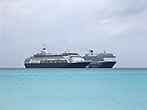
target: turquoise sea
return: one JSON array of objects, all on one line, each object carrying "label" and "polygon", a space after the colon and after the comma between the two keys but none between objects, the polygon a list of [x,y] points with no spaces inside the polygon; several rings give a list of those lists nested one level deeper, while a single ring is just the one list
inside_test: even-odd
[{"label": "turquoise sea", "polygon": [[147,69],[0,69],[0,110],[147,110]]}]

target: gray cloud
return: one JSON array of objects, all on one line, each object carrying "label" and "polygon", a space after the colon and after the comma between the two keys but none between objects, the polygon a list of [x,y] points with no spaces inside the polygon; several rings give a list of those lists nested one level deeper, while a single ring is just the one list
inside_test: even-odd
[{"label": "gray cloud", "polygon": [[65,50],[63,49],[69,48],[74,51],[77,51],[82,54],[86,52],[88,48],[92,48],[97,52],[101,52],[105,49],[116,54],[118,59],[118,63],[116,67],[147,67],[147,62],[145,61],[147,54],[146,38],[147,36],[147,1],[143,0],[140,1],[136,0],[102,0],[86,0],[88,1],[80,0],[45,0],[39,1],[41,0],[2,0],[1,3],[1,22],[1,46],[0,50],[1,54],[1,67],[23,67],[23,60],[27,57],[39,51],[44,43],[45,43],[51,52],[59,53]]}]

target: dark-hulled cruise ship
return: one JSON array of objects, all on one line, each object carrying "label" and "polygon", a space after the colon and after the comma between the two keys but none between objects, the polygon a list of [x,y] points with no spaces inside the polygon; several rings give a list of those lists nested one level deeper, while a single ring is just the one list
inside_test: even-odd
[{"label": "dark-hulled cruise ship", "polygon": [[98,54],[93,52],[93,50],[89,50],[89,53],[87,54],[84,55],[86,56],[83,56],[84,59],[88,61],[91,60],[91,63],[86,67],[91,68],[112,68],[116,63],[116,58],[115,60],[116,56],[115,56],[111,53],[106,53],[106,51],[103,52],[105,53],[100,53]]},{"label": "dark-hulled cruise ship", "polygon": [[30,57],[31,58],[26,58],[24,62],[25,67],[28,68],[84,68],[90,63],[92,62],[87,60],[85,61],[83,57],[82,57],[77,53],[65,52],[61,54],[52,54],[47,52],[46,48],[43,48],[43,51],[42,49],[41,53],[36,54]]}]

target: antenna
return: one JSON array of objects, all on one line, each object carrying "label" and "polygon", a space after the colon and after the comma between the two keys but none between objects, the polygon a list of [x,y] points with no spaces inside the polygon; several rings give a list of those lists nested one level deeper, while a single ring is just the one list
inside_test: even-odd
[{"label": "antenna", "polygon": [[104,50],[105,55],[106,53],[105,48]]}]

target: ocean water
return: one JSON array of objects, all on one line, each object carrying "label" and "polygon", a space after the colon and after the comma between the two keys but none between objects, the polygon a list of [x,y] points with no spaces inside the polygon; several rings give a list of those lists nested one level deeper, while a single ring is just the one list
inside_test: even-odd
[{"label": "ocean water", "polygon": [[0,110],[147,110],[147,69],[0,69]]}]

